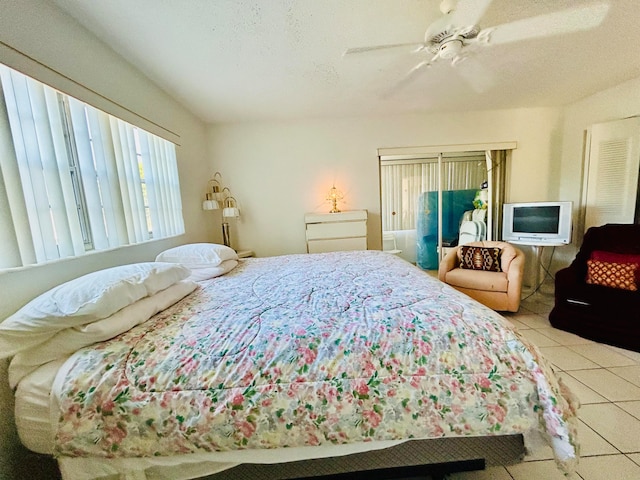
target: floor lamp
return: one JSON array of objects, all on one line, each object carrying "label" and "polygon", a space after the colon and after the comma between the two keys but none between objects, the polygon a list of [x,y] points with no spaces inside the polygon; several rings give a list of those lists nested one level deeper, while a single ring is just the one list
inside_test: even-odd
[{"label": "floor lamp", "polygon": [[226,196],[223,201],[224,206],[222,216],[223,214],[223,222],[222,227],[223,237],[223,241],[226,246],[231,246],[230,237],[228,218],[236,218],[240,217],[240,212],[237,206],[237,202],[235,198],[230,194],[230,190],[226,186],[223,190],[223,194],[226,189]]},{"label": "floor lamp", "polygon": [[217,171],[208,183],[207,190],[202,206],[202,210],[218,210],[221,208],[220,203],[222,203],[222,215],[223,219],[222,228],[223,242],[225,246],[231,247],[230,234],[230,227],[227,219],[240,217],[240,213],[236,199],[232,196],[228,187],[221,188],[222,175]]}]

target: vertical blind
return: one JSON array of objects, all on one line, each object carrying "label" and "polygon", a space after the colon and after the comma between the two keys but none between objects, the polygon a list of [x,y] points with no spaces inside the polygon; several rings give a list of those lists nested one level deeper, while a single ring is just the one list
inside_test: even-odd
[{"label": "vertical blind", "polygon": [[[425,159],[410,161],[381,161],[382,211],[382,223],[384,231],[407,230],[416,228],[418,209],[418,200],[422,192],[438,191],[438,165],[437,161]],[[488,177],[484,154],[470,159],[445,160],[443,164],[443,190],[456,190],[479,189],[482,183]]]},{"label": "vertical blind", "polygon": [[66,95],[7,67],[0,65],[4,104],[0,105],[0,140],[2,144],[0,194],[0,229],[5,231],[0,238],[7,247],[0,250],[0,268],[15,267],[80,255],[90,250],[106,249],[184,233],[178,174],[174,144]]}]

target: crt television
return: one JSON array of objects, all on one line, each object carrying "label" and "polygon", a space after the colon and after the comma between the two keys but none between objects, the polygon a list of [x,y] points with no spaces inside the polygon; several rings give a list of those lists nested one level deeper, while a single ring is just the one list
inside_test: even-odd
[{"label": "crt television", "polygon": [[503,205],[503,240],[511,243],[529,245],[562,245],[571,243],[572,217],[572,202],[567,201],[551,202],[508,203]]}]

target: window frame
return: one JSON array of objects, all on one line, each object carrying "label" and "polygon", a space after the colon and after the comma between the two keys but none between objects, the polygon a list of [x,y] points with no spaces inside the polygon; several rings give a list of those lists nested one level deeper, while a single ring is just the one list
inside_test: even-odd
[{"label": "window frame", "polygon": [[[163,138],[23,74],[2,63],[3,87],[0,91],[0,101],[4,102],[17,168],[20,172],[19,183],[26,201],[25,207],[28,215],[35,259],[20,254],[20,259],[7,260],[0,257],[0,270],[82,255],[87,253],[185,234],[177,164],[176,145]],[[31,180],[32,174],[43,178],[37,185],[45,188],[25,190],[25,183]],[[75,246],[61,248],[61,243],[70,235]],[[16,225],[12,226],[19,249],[24,236],[15,233]],[[32,160],[17,145],[21,143],[29,147]],[[52,174],[55,181],[54,188],[47,188],[47,180]],[[39,222],[45,226],[46,235],[33,225]],[[13,91],[14,77],[20,84],[21,91]],[[61,225],[60,218],[66,218],[73,226]],[[46,133],[44,140],[36,134],[39,128]],[[91,203],[87,197],[88,189],[93,189]],[[34,202],[28,199],[30,194],[40,198]],[[135,214],[141,204],[143,215]],[[135,162],[135,167],[127,167],[127,162]],[[42,209],[49,209],[49,215],[43,214]],[[13,95],[10,109],[8,95]],[[48,143],[43,147],[40,142],[48,139]],[[77,245],[81,237],[82,249]],[[24,130],[26,124],[32,130]],[[36,135],[24,135],[33,131]],[[141,217],[144,226],[140,229]]]}]

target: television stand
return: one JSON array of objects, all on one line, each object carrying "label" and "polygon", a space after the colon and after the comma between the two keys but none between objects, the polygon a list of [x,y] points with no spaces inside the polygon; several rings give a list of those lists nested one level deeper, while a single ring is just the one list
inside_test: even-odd
[{"label": "television stand", "polygon": [[541,279],[541,271],[543,267],[542,262],[542,257],[544,245],[535,245],[536,255],[536,265],[535,276],[534,293],[540,288],[544,279],[543,275]]},{"label": "television stand", "polygon": [[510,243],[521,245],[525,245],[535,247],[535,264],[536,264],[534,288],[531,295],[537,291],[541,286],[544,280],[544,276],[541,280],[541,269],[543,269],[542,259],[544,247],[550,246],[555,247],[565,245],[564,243],[546,243],[542,244],[540,243],[528,242],[525,240],[521,240],[517,241],[510,241]]}]

